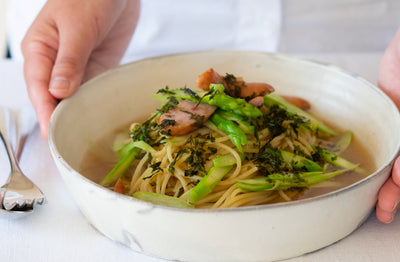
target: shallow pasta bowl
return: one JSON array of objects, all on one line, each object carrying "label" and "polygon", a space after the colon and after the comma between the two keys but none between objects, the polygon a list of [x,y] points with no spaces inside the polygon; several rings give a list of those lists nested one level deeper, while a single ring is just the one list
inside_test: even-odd
[{"label": "shallow pasta bowl", "polygon": [[[210,51],[173,55],[144,60],[116,68],[101,75],[84,84],[73,97],[62,101],[56,109],[51,119],[49,139],[51,152],[63,178],[83,213],[94,227],[109,238],[122,243],[137,251],[154,256],[178,261],[260,261],[277,260],[296,256],[320,249],[343,238],[358,228],[374,208],[379,188],[389,176],[391,167],[400,147],[400,119],[398,111],[390,99],[376,87],[368,82],[332,66],[320,64],[281,54],[233,51]],[[159,104],[150,94],[167,85],[171,87],[193,86],[198,75],[210,67],[222,73],[229,72],[255,82],[269,82],[281,94],[297,95],[306,99],[312,104],[312,113],[338,129],[352,130],[362,145],[372,156],[376,171],[362,180],[344,188],[316,197],[284,203],[259,206],[215,210],[207,209],[188,210],[155,205],[113,192],[97,184],[79,173],[81,163],[91,143],[99,139],[116,128],[131,122],[145,119]]]}]

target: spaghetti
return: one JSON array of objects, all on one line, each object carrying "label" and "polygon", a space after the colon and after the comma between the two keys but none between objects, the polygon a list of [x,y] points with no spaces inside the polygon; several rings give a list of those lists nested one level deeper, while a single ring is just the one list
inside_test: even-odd
[{"label": "spaghetti", "polygon": [[[145,123],[133,123],[130,128],[130,140],[116,150],[120,155],[120,161],[101,183],[122,193],[155,203],[182,207],[211,208],[224,208],[266,204],[296,199],[304,190],[343,173],[354,172],[366,172],[356,165],[338,155],[348,147],[350,131],[341,136],[303,110],[288,102],[282,97],[271,93],[270,85],[268,93],[245,98],[235,97],[230,90],[246,87],[246,83],[227,73],[226,77],[209,84],[210,88],[204,91],[194,91],[186,88],[176,89],[165,88],[158,92],[158,98],[164,103]],[[262,105],[253,105],[250,100],[256,97],[262,97]]]}]

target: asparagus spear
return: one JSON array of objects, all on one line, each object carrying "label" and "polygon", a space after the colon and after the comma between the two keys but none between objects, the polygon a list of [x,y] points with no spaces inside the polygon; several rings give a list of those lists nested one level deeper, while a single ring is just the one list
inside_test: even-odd
[{"label": "asparagus spear", "polygon": [[226,154],[219,157],[213,159],[213,163],[215,167],[216,167],[232,166],[236,164],[236,158],[231,154]]},{"label": "asparagus spear", "polygon": [[141,149],[147,152],[149,152],[154,153],[155,151],[150,145],[143,141],[132,141],[120,150],[120,153],[122,156],[123,157],[130,152],[130,150],[136,147]]},{"label": "asparagus spear", "polygon": [[194,203],[198,201],[203,197],[211,192],[218,183],[233,167],[236,163],[236,161],[232,162],[226,154],[215,159],[213,163],[217,162],[217,165],[214,165],[200,181],[194,188],[189,191],[188,199],[190,203]]},{"label": "asparagus spear", "polygon": [[339,141],[337,142],[332,150],[332,152],[337,153],[335,154],[339,154],[342,152],[346,149],[347,149],[351,142],[352,138],[352,132],[350,131],[345,131],[347,132],[343,133]]},{"label": "asparagus spear", "polygon": [[168,90],[168,92],[164,92],[154,97],[157,97],[161,100],[165,100],[164,96],[173,96],[181,99],[185,99],[196,102],[200,102],[205,103],[216,106],[221,109],[232,112],[239,115],[245,116],[251,118],[256,118],[262,116],[262,112],[256,107],[248,103],[244,99],[238,98],[234,98],[224,93],[224,86],[221,84],[211,84],[209,92],[199,91],[195,92],[190,89],[186,88],[180,89]]},{"label": "asparagus spear", "polygon": [[156,204],[168,206],[172,207],[189,208],[194,208],[194,206],[179,198],[161,194],[150,192],[138,191],[133,194],[133,197],[142,200]]},{"label": "asparagus spear", "polygon": [[100,183],[102,185],[110,185],[116,182],[126,171],[132,163],[139,155],[141,151],[141,149],[137,147],[134,147],[127,151],[125,155]]},{"label": "asparagus spear", "polygon": [[208,172],[200,181],[194,188],[189,191],[189,201],[190,203],[194,203],[198,201],[203,197],[208,194],[212,192],[213,189],[222,178],[231,170],[233,166],[225,166],[223,167],[212,167]]},{"label": "asparagus spear", "polygon": [[318,172],[306,172],[297,174],[291,173],[281,174],[283,173],[276,173],[272,174],[267,177],[258,177],[250,179],[243,180],[239,180],[236,186],[242,190],[251,191],[260,191],[281,190],[285,190],[291,188],[303,188],[308,187],[312,185],[326,180],[348,171],[352,169],[342,169],[327,173],[316,171]]},{"label": "asparagus spear", "polygon": [[305,167],[308,171],[319,171],[323,168],[319,165],[313,161],[302,156],[286,151],[280,150],[281,155],[284,161],[290,164],[293,168],[297,169]]},{"label": "asparagus spear", "polygon": [[322,148],[320,148],[320,151],[322,156],[327,162],[337,166],[340,167],[350,169],[355,169],[355,171],[361,174],[363,174],[365,175],[369,173],[364,169],[360,167],[358,166],[360,165],[351,162],[346,159],[339,156]]},{"label": "asparagus spear", "polygon": [[242,116],[234,113],[232,112],[222,110],[218,110],[218,113],[222,116],[228,120],[235,122],[238,126],[244,133],[254,135],[255,131],[255,127],[250,124],[244,120]]},{"label": "asparagus spear", "polygon": [[116,165],[99,184],[104,185],[110,185],[116,182],[126,171],[135,159],[138,157],[142,150],[149,152],[154,152],[155,150],[148,144],[143,141],[133,141],[128,144],[120,150],[122,157],[120,161]]},{"label": "asparagus spear", "polygon": [[226,133],[230,138],[233,144],[237,147],[239,152],[243,153],[242,145],[246,145],[247,143],[247,138],[245,133],[231,121],[226,119],[219,114],[215,113],[210,117],[210,121],[219,129]]},{"label": "asparagus spear", "polygon": [[312,127],[331,135],[337,135],[337,133],[333,130],[317,119],[301,109],[293,105],[288,102],[283,98],[280,96],[276,94],[270,94],[265,96],[264,97],[264,105],[268,107],[272,105],[277,105],[287,110],[288,112],[299,115],[309,120],[312,126]]},{"label": "asparagus spear", "polygon": [[214,92],[212,92],[208,95],[202,97],[201,102],[216,106],[224,110],[228,111],[251,118],[256,118],[262,116],[262,112],[256,107],[248,103],[244,99],[238,98],[234,98],[218,90],[224,90],[224,86],[221,84],[210,84],[210,91],[217,90]]}]

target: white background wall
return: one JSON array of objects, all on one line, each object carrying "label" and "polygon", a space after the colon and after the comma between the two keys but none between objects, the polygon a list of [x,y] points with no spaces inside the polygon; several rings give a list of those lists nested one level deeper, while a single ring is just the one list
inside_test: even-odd
[{"label": "white background wall", "polygon": [[281,40],[279,50],[283,52],[296,53],[326,53],[349,52],[382,52],[387,46],[400,26],[400,0],[334,0],[330,1],[312,0],[282,0],[282,29]]},{"label": "white background wall", "polygon": [[0,0],[0,59],[5,57],[6,53],[6,49],[7,45],[6,40],[6,28],[5,24],[6,20],[6,4],[7,0]]}]

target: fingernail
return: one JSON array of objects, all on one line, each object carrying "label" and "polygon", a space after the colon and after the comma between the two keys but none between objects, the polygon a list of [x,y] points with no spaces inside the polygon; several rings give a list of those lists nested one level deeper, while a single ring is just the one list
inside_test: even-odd
[{"label": "fingernail", "polygon": [[46,128],[42,125],[40,125],[40,129],[42,137],[46,139],[47,139],[47,135]]},{"label": "fingernail", "polygon": [[400,199],[397,199],[397,200],[394,205],[391,211],[397,212],[395,211],[397,211]]},{"label": "fingernail", "polygon": [[384,222],[384,223],[388,224],[392,222],[394,218],[394,214],[391,214],[388,218],[388,220]]},{"label": "fingernail", "polygon": [[396,215],[397,211],[397,209],[395,210],[391,213],[391,215],[390,219],[388,223],[391,223]]},{"label": "fingernail", "polygon": [[52,79],[50,84],[49,91],[53,93],[54,92],[56,92],[58,94],[65,94],[69,92],[70,86],[70,82],[67,78],[63,77],[56,77]]},{"label": "fingernail", "polygon": [[390,216],[387,222],[385,223],[391,223],[393,220],[396,214],[398,209],[397,210],[397,206],[398,202],[397,202],[394,209],[393,210],[390,214]]}]

